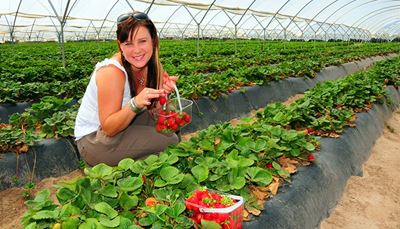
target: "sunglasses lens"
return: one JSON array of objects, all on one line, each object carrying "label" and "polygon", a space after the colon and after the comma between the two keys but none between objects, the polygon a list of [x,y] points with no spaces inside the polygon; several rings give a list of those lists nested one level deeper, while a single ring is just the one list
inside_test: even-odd
[{"label": "sunglasses lens", "polygon": [[117,18],[117,24],[120,24],[126,20],[130,17],[132,17],[137,20],[149,20],[149,16],[148,18],[147,14],[140,12],[136,12],[134,13],[123,14],[121,15]]},{"label": "sunglasses lens", "polygon": [[147,15],[147,14],[140,12],[136,13],[132,16],[137,20],[147,20],[149,19]]},{"label": "sunglasses lens", "polygon": [[117,23],[119,24],[123,22],[128,19],[131,15],[129,14],[122,14],[124,15],[120,15],[117,19]]}]

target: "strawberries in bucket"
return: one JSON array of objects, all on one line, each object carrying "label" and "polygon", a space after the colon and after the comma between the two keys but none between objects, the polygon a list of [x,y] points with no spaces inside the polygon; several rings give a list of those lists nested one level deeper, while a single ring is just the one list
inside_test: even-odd
[{"label": "strawberries in bucket", "polygon": [[233,229],[242,228],[243,210],[243,198],[239,196],[231,195],[222,193],[212,190],[204,189],[194,191],[192,195],[185,200],[185,205],[191,216],[190,217],[196,224],[200,225],[205,228],[209,227],[213,225],[225,229]]},{"label": "strawberries in bucket", "polygon": [[179,100],[179,93],[176,87],[175,89],[178,98],[175,98],[168,100],[164,97],[159,98],[159,102],[160,106],[152,111],[153,116],[156,122],[156,130],[161,133],[167,134],[171,134],[177,131],[185,126],[191,122],[192,118],[192,107],[193,101],[181,98]]}]

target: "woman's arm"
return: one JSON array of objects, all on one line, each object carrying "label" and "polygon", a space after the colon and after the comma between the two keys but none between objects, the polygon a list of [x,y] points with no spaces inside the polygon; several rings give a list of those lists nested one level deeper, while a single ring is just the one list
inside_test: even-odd
[{"label": "woman's arm", "polygon": [[125,76],[123,72],[115,66],[109,65],[98,70],[96,74],[97,91],[98,95],[98,105],[99,117],[101,128],[107,136],[113,136],[117,134],[126,128],[130,123],[136,114],[128,107],[130,106],[121,107],[123,97],[125,81]]}]

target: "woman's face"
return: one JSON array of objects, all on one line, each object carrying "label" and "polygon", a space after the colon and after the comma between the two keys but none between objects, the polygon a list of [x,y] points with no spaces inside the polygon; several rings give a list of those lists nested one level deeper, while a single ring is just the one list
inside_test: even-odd
[{"label": "woman's face", "polygon": [[[148,61],[149,61],[153,54],[153,44],[150,33],[147,28],[143,26],[139,26],[133,33],[132,40],[129,38],[124,43],[120,43],[120,47],[123,53],[125,58],[132,66],[134,71],[138,71],[142,69],[147,66]],[[132,35],[129,33],[129,37]]]}]

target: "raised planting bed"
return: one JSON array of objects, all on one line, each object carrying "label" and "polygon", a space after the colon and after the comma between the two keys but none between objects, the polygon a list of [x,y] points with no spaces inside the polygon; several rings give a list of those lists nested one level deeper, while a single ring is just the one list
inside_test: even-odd
[{"label": "raised planting bed", "polygon": [[[368,71],[357,73],[340,80],[325,82],[306,92],[303,97],[286,106],[280,103],[270,104],[255,116],[244,119],[242,124],[234,125],[227,123],[210,126],[189,140],[169,147],[158,156],[152,155],[143,160],[124,159],[115,167],[99,164],[92,168],[85,168],[85,176],[78,179],[60,183],[57,195],[63,210],[51,203],[48,190],[42,190],[33,201],[26,202],[29,208],[23,218],[24,225],[51,226],[58,222],[74,225],[82,224],[88,226],[101,224],[118,226],[132,224],[165,228],[174,228],[180,224],[185,228],[192,227],[194,222],[189,220],[190,212],[186,212],[182,202],[190,192],[203,186],[226,193],[242,196],[246,200],[244,211],[259,216],[244,225],[251,228],[315,228],[337,201],[348,177],[360,173],[362,162],[366,160],[374,141],[380,134],[384,121],[400,102],[400,93],[395,86],[388,86],[398,82],[400,74],[398,66],[400,58],[395,58],[378,64]],[[289,168],[287,163],[306,165],[311,163],[310,167]],[[318,141],[314,135],[335,137]],[[260,205],[271,193],[275,197]],[[284,186],[276,193],[279,182]],[[280,205],[277,211],[272,206]],[[150,206],[148,198],[153,198]],[[314,155],[317,148],[317,159]]]},{"label": "raised planting bed", "polygon": [[[356,71],[364,69],[377,61],[385,58],[380,56],[357,61],[340,66],[334,66],[328,67],[317,73],[316,78],[291,78],[272,82],[268,85],[247,87],[222,96],[216,100],[212,100],[207,98],[201,98],[195,101],[193,106],[192,123],[181,130],[183,134],[193,132],[207,127],[211,124],[219,123],[243,116],[247,114],[252,110],[264,107],[271,102],[284,101],[291,96],[305,91],[315,86],[317,83],[329,80],[334,80]],[[0,190],[16,186],[21,186],[30,181],[36,182],[50,176],[61,176],[75,169],[79,168],[79,156],[73,141],[64,139],[49,139],[40,142],[29,150],[26,154],[20,154],[18,158],[15,153],[0,154],[0,166],[2,170],[0,174]],[[38,162],[40,158],[47,158],[46,154],[52,154],[49,157],[56,159],[63,163],[48,163]],[[398,55],[390,55],[387,57],[394,57]],[[36,160],[34,155],[40,155]]]},{"label": "raised planting bed", "polygon": [[291,177],[291,182],[283,185],[279,190],[278,194],[267,201],[260,216],[253,220],[244,224],[244,228],[296,228],[301,229],[310,228],[318,228],[321,221],[327,217],[332,209],[336,206],[341,197],[347,181],[350,176],[362,176],[362,165],[368,158],[375,141],[379,138],[383,131],[384,127],[384,122],[391,117],[393,111],[400,106],[400,91],[390,87],[387,90],[390,95],[391,105],[375,103],[372,109],[367,112],[357,114],[356,128],[346,128],[339,138],[320,138],[321,149],[314,154],[316,157],[315,163],[310,166],[299,168],[298,172]]},{"label": "raised planting bed", "polygon": [[[244,87],[226,95],[221,96],[215,100],[205,97],[199,99],[194,101],[193,110],[192,123],[183,129],[181,133],[188,133],[205,128],[211,124],[219,123],[249,114],[250,111],[261,108],[272,102],[279,102],[286,101],[289,97],[305,91],[313,87],[317,84],[329,80],[335,80],[342,77],[364,69],[376,62],[386,58],[379,55],[375,57],[367,58],[359,61],[347,63],[339,66],[332,66],[325,68],[319,72],[315,78],[310,78],[306,77],[300,78],[296,78],[292,77],[278,81],[273,81],[264,86],[258,86]],[[386,57],[391,58],[398,56],[397,54],[391,54]]]}]

